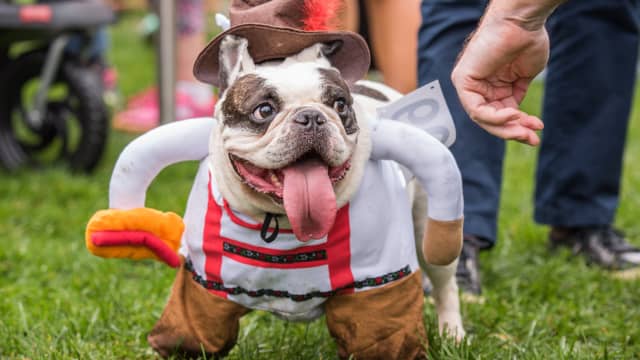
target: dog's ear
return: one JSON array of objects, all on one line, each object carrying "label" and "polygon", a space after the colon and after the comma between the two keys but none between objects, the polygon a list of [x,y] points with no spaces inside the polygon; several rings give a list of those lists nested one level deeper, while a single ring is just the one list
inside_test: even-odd
[{"label": "dog's ear", "polygon": [[332,42],[326,43],[322,43],[322,45],[320,49],[321,54],[326,58],[327,58],[334,54],[342,47],[343,43],[341,40],[337,40]]},{"label": "dog's ear", "polygon": [[324,60],[327,66],[331,66],[328,57],[336,52],[342,45],[342,41],[335,41],[327,43],[317,43],[312,45],[308,47],[296,54],[287,58],[284,63],[285,64],[292,62],[316,62],[319,60]]},{"label": "dog's ear", "polygon": [[221,42],[219,54],[219,65],[220,93],[224,92],[239,76],[245,73],[252,72],[255,68],[255,64],[248,51],[248,41],[244,38],[232,35],[226,35]]}]

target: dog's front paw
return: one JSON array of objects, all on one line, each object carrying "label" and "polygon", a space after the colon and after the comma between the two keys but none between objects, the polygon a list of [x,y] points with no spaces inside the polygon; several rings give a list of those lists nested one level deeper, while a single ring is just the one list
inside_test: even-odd
[{"label": "dog's front paw", "polygon": [[446,312],[448,313],[439,314],[438,318],[439,332],[441,336],[450,336],[455,338],[456,342],[461,342],[465,336],[465,332],[459,312]]}]

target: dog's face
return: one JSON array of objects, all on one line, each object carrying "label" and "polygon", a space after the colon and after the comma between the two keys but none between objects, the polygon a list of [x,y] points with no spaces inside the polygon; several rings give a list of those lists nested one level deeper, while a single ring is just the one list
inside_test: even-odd
[{"label": "dog's face", "polygon": [[218,126],[212,142],[215,168],[231,175],[215,177],[224,183],[220,189],[231,205],[258,217],[263,213],[286,214],[292,228],[299,239],[304,241],[325,236],[333,224],[337,208],[347,202],[359,182],[365,160],[362,155],[354,158],[357,151],[362,130],[357,121],[349,88],[336,69],[331,67],[323,54],[332,50],[330,46],[318,44],[280,62],[255,65],[247,52],[246,40],[227,36],[221,46],[221,78],[225,88],[216,108]]}]

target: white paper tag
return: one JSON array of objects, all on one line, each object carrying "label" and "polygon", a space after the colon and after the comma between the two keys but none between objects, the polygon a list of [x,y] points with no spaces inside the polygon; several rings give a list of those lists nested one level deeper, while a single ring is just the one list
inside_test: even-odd
[{"label": "white paper tag", "polygon": [[456,137],[455,126],[450,112],[448,108],[438,80],[436,80],[425,85],[389,104],[378,108],[377,111],[378,118],[383,119],[390,119],[405,122],[422,129],[439,140],[448,147],[454,143]]}]

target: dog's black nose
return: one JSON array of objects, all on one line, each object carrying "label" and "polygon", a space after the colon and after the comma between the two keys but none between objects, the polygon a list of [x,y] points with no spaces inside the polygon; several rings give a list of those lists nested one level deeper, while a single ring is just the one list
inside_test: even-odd
[{"label": "dog's black nose", "polygon": [[303,110],[296,114],[294,118],[294,122],[305,127],[311,128],[317,126],[324,124],[326,120],[325,116],[319,111],[311,109],[306,109],[308,110]]}]

